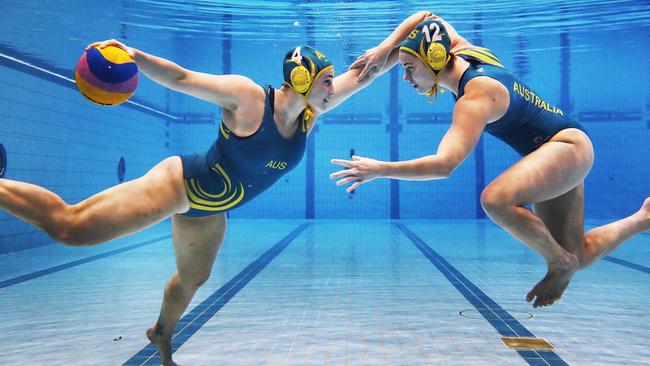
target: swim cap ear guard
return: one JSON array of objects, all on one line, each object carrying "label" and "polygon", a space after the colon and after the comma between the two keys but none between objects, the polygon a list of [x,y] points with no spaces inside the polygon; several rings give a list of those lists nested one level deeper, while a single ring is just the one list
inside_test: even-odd
[{"label": "swim cap ear guard", "polygon": [[423,63],[432,74],[434,78],[434,85],[431,90],[426,95],[430,97],[435,97],[440,88],[438,84],[439,78],[439,73],[449,62],[451,58],[450,47],[451,49],[451,40],[443,24],[435,20],[427,20],[418,24],[400,46],[400,52],[406,53],[416,57]]},{"label": "swim cap ear guard", "polygon": [[324,54],[309,46],[305,45],[301,45],[290,51],[285,56],[283,66],[284,81],[289,87],[297,93],[303,95],[307,99],[315,81],[322,73],[334,67]]},{"label": "swim cap ear guard", "polygon": [[307,68],[301,65],[294,67],[291,71],[289,79],[289,84],[297,93],[302,94],[307,92],[312,82],[312,78],[311,74]]}]

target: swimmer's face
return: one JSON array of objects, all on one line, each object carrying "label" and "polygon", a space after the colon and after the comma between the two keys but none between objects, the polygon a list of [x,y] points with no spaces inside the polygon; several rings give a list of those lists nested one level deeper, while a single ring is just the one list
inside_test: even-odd
[{"label": "swimmer's face", "polygon": [[328,108],[329,98],[334,95],[335,91],[333,85],[334,71],[333,69],[329,69],[318,77],[315,82],[309,95],[309,104],[315,109],[319,112],[325,112]]},{"label": "swimmer's face", "polygon": [[399,61],[404,69],[404,75],[403,79],[413,86],[414,89],[420,94],[425,94],[434,87],[435,80],[432,74],[422,62],[414,56],[412,55],[401,52],[399,55]]}]

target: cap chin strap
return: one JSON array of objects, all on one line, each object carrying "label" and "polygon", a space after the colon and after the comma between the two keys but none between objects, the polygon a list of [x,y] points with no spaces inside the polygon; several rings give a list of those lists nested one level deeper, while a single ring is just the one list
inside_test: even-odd
[{"label": "cap chin strap", "polygon": [[308,97],[311,90],[311,85],[306,93],[305,91],[305,94],[301,93],[299,93],[293,86],[286,82],[284,82],[284,84],[297,94],[302,96],[305,103],[307,109],[313,110],[313,106],[312,108],[308,101]]},{"label": "cap chin strap", "polygon": [[435,79],[433,87],[428,91],[424,94],[428,97],[433,97],[434,101],[437,96],[438,92],[443,93],[445,93],[445,91],[439,84],[439,79],[436,74]]},{"label": "cap chin strap", "polygon": [[426,66],[431,72],[434,78],[434,84],[430,90],[425,93],[427,97],[433,97],[434,101],[436,99],[438,92],[443,93],[445,93],[445,91],[439,84],[439,77],[428,64]]},{"label": "cap chin strap", "polygon": [[308,132],[311,128],[313,118],[316,113],[315,109],[309,104],[308,99],[311,92],[312,88],[316,81],[324,70],[321,70],[315,77],[307,92],[303,95],[306,107],[303,114],[303,120],[301,126],[302,132]]},{"label": "cap chin strap", "polygon": [[303,119],[300,124],[302,132],[306,133],[311,129],[313,118],[316,114],[315,109],[309,104],[308,100],[308,96],[311,90],[311,86],[305,94],[302,94],[296,91],[290,84],[285,82],[284,85],[288,86],[292,90],[297,94],[302,96],[305,103],[305,107],[303,115]]},{"label": "cap chin strap", "polygon": [[304,109],[303,120],[301,124],[301,131],[306,133],[307,132],[311,129],[313,123],[313,119],[316,114],[316,111],[310,106],[308,104],[305,110]]}]

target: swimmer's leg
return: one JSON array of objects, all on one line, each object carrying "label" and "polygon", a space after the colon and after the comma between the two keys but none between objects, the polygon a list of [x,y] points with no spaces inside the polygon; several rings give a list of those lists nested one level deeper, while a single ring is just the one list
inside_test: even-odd
[{"label": "swimmer's leg", "polygon": [[581,267],[585,268],[612,251],[625,241],[635,235],[650,229],[650,198],[646,198],[641,208],[637,212],[632,215],[609,224],[594,228],[585,234],[585,246],[581,261]]},{"label": "swimmer's leg", "polygon": [[171,366],[176,365],[172,360],[172,335],[178,321],[190,302],[197,289],[208,279],[218,251],[223,241],[226,229],[226,221],[225,214],[216,215],[200,218],[191,218],[179,215],[172,216],[173,238],[178,271],[172,276],[165,289],[163,302],[159,318],[156,323],[147,330],[146,334],[150,341],[158,347],[164,366]]},{"label": "swimmer's leg", "polygon": [[46,232],[53,238],[62,243],[72,245],[88,245],[100,243],[138,231],[158,222],[177,212],[185,212],[189,207],[184,187],[182,163],[180,157],[170,157],[159,163],[142,177],[110,188],[74,205],[69,205],[57,195],[39,186],[0,178],[0,208],[17,217],[33,224]]},{"label": "swimmer's leg", "polygon": [[566,194],[548,201],[538,203],[534,205],[536,214],[542,219],[554,237],[565,249],[579,258],[581,270],[587,267],[609,253],[629,238],[650,228],[650,198],[646,199],[641,208],[635,213],[627,217],[612,223],[595,228],[584,234],[583,205],[583,187],[582,185]]},{"label": "swimmer's leg", "polygon": [[574,129],[568,129],[558,133],[552,139],[530,154],[523,158],[495,179],[484,191],[481,197],[481,201],[485,210],[494,221],[517,238],[541,254],[547,262],[548,270],[546,275],[527,296],[528,302],[535,298],[534,306],[545,306],[561,296],[579,266],[579,260],[577,256],[569,252],[558,243],[540,217],[522,206],[529,204],[546,201],[564,194],[581,185],[593,162],[593,148],[586,134]]}]

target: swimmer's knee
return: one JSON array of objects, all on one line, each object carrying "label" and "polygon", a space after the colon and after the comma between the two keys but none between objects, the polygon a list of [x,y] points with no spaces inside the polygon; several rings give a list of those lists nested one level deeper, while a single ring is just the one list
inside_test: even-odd
[{"label": "swimmer's knee", "polygon": [[208,280],[210,276],[210,273],[209,273],[204,276],[200,277],[194,281],[194,285],[198,288],[204,285]]},{"label": "swimmer's knee", "polygon": [[210,271],[205,272],[195,273],[188,275],[180,275],[180,281],[184,287],[192,289],[197,289],[203,285],[207,282],[210,276]]},{"label": "swimmer's knee", "polygon": [[173,156],[165,158],[161,161],[148,172],[148,174],[159,174],[166,177],[173,177],[180,176],[182,179],[183,170],[182,161],[179,156]]},{"label": "swimmer's knee", "polygon": [[485,211],[490,217],[497,216],[512,206],[509,195],[502,190],[497,188],[493,188],[492,186],[487,186],[483,191],[481,195],[480,200],[482,206]]}]

